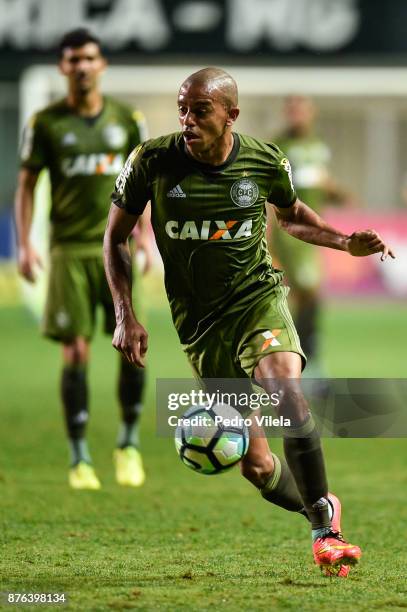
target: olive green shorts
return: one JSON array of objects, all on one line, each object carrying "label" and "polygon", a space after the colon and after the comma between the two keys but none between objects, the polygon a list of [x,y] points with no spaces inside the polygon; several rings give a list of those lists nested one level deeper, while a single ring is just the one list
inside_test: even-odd
[{"label": "olive green shorts", "polygon": [[303,368],[307,361],[300,345],[300,341],[287,305],[288,288],[280,284],[275,287],[272,293],[254,304],[252,308],[244,310],[241,314],[231,313],[226,313],[194,342],[183,346],[185,352],[195,373],[200,379],[211,378],[251,378],[258,363],[264,356],[276,352],[292,352],[297,353],[301,356]]},{"label": "olive green shorts", "polygon": [[[51,338],[58,341],[67,341],[79,336],[91,339],[95,331],[96,315],[98,307],[102,307],[103,315],[103,326],[106,333],[113,334],[115,327],[115,316],[112,298],[103,267],[103,259],[101,255],[79,255],[60,249],[55,249],[51,254],[47,296],[45,310],[42,325],[42,333]],[[139,292],[140,286],[136,264],[133,268],[133,284],[133,301]]]}]

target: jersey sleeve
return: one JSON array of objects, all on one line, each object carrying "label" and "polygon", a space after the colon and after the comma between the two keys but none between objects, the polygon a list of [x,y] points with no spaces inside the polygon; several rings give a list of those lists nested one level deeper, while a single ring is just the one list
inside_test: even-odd
[{"label": "jersey sleeve", "polygon": [[297,198],[296,191],[294,187],[290,162],[283,152],[275,146],[272,146],[277,153],[271,175],[270,191],[267,200],[273,204],[280,208],[287,208],[294,204]]},{"label": "jersey sleeve", "polygon": [[40,170],[47,165],[47,153],[46,140],[44,131],[44,127],[38,117],[38,115],[34,115],[28,122],[24,129],[20,149],[20,162],[21,166],[34,170]]},{"label": "jersey sleeve", "polygon": [[147,203],[151,198],[150,188],[148,178],[148,170],[144,154],[144,145],[139,144],[132,152],[129,156],[118,177],[115,184],[115,190],[112,195],[112,202],[120,208],[126,210],[129,214],[138,215],[142,214]]},{"label": "jersey sleeve", "polygon": [[148,139],[148,129],[146,120],[144,115],[141,111],[133,110],[131,118],[132,122],[131,127],[129,141],[129,150],[131,151],[140,144],[144,142]]}]

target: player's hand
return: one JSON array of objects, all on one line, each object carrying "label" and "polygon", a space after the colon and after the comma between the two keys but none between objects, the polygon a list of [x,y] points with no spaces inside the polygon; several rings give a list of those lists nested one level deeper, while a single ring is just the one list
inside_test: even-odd
[{"label": "player's hand", "polygon": [[112,342],[113,347],[120,352],[132,363],[138,367],[144,368],[144,359],[148,346],[148,335],[143,326],[132,317],[119,322],[116,326]]},{"label": "player's hand", "polygon": [[18,253],[18,270],[21,276],[30,283],[34,283],[36,279],[35,270],[37,266],[42,269],[43,267],[41,259],[39,255],[35,249],[30,245],[24,247],[20,247]]},{"label": "player's hand", "polygon": [[395,255],[388,245],[385,244],[379,234],[373,230],[365,230],[363,231],[354,232],[347,240],[347,250],[351,255],[359,257],[367,256],[376,253],[382,253],[381,257],[381,261],[383,261],[389,256],[394,259]]}]

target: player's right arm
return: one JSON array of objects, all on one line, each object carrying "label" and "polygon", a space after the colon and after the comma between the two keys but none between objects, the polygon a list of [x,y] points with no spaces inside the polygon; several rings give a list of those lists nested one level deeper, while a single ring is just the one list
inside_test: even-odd
[{"label": "player's right arm", "polygon": [[114,347],[120,352],[132,363],[139,367],[144,367],[144,357],[147,350],[148,335],[145,329],[138,321],[132,305],[132,287],[131,256],[128,244],[128,238],[151,197],[147,178],[146,169],[143,164],[143,146],[138,146],[130,155],[116,181],[115,191],[112,197],[112,203],[104,238],[104,259],[105,269],[115,308],[116,326],[112,343]]},{"label": "player's right arm", "polygon": [[29,282],[35,282],[35,268],[37,265],[41,267],[42,265],[40,257],[30,242],[30,233],[32,221],[34,204],[34,191],[38,178],[38,171],[23,167],[20,171],[18,177],[18,182],[15,197],[15,220],[17,239],[17,264],[19,273]]},{"label": "player's right arm", "polygon": [[18,269],[21,275],[29,282],[35,282],[35,265],[42,266],[40,258],[30,241],[30,233],[32,222],[34,206],[34,192],[40,171],[49,164],[48,147],[46,122],[43,113],[37,113],[30,118],[24,130],[20,150],[20,157],[21,167],[18,178],[18,183],[15,198],[15,216],[17,239],[17,249]]},{"label": "player's right arm", "polygon": [[128,244],[128,238],[138,220],[138,216],[127,213],[124,209],[112,204],[104,237],[104,265],[114,304],[116,324],[112,345],[132,363],[139,367],[144,367],[144,358],[148,344],[148,335],[145,329],[138,321],[134,312],[132,302],[132,287],[131,256]]}]

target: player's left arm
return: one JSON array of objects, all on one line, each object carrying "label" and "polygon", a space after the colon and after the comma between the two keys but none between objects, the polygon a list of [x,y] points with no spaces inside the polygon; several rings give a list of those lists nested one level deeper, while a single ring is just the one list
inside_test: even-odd
[{"label": "player's left arm", "polygon": [[376,231],[371,229],[360,231],[347,235],[325,222],[317,213],[303,202],[297,198],[290,207],[281,207],[273,206],[280,227],[296,238],[306,242],[347,252],[354,256],[367,256],[376,253],[382,253],[381,260],[385,260],[388,256],[396,258],[393,252]]}]

